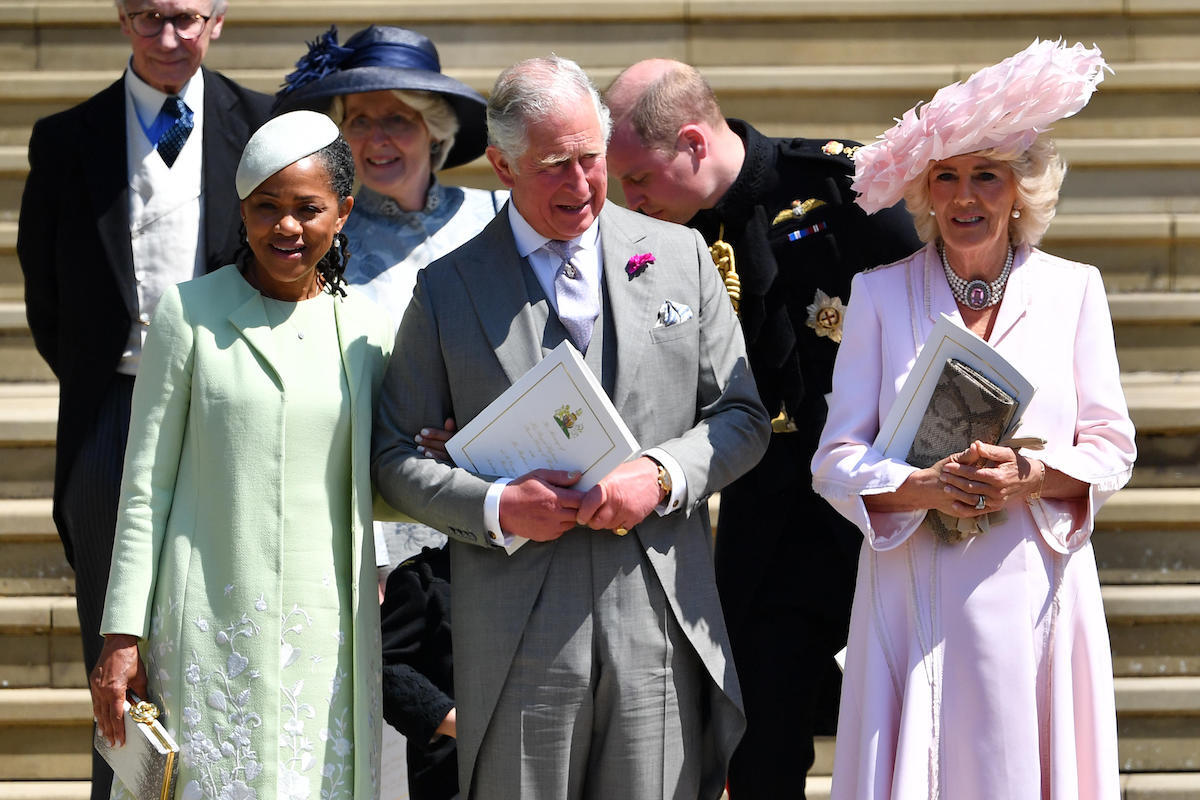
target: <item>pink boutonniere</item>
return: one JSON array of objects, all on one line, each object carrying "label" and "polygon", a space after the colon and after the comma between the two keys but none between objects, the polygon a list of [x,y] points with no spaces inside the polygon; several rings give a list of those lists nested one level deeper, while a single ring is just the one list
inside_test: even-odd
[{"label": "pink boutonniere", "polygon": [[648,265],[655,262],[655,258],[652,253],[643,253],[632,256],[627,263],[625,268],[630,280],[639,275],[645,270]]}]

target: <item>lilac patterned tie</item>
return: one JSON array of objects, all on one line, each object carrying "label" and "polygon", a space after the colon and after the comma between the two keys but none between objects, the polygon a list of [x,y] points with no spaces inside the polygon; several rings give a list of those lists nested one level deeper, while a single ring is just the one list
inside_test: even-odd
[{"label": "lilac patterned tie", "polygon": [[180,97],[172,95],[165,100],[160,113],[174,119],[173,123],[159,139],[156,149],[168,167],[173,166],[187,139],[194,126],[193,119],[193,114]]},{"label": "lilac patterned tie", "polygon": [[573,263],[570,242],[549,239],[543,247],[546,251],[559,259],[560,263],[555,274],[554,284],[559,318],[579,351],[585,353],[590,342],[593,326],[599,313],[598,294],[583,272]]}]

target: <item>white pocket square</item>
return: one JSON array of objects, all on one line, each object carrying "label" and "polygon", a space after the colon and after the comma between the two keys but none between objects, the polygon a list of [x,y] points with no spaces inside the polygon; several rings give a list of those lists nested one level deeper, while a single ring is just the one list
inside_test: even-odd
[{"label": "white pocket square", "polygon": [[658,311],[657,320],[655,327],[668,327],[691,319],[694,315],[692,309],[685,304],[679,304],[667,299],[662,305]]}]

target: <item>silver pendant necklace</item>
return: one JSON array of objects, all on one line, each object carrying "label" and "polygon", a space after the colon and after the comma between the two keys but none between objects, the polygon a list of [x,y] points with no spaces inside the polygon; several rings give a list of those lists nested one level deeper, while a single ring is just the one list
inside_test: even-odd
[{"label": "silver pendant necklace", "polygon": [[999,276],[990,283],[977,278],[969,281],[958,276],[951,267],[947,258],[944,246],[939,244],[938,250],[946,278],[956,300],[972,310],[979,311],[998,304],[1002,299],[1014,260],[1014,249],[1009,245],[1004,266]]}]

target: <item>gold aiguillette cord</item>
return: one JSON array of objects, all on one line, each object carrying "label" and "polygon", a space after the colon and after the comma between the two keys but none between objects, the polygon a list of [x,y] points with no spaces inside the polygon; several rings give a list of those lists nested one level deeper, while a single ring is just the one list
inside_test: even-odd
[{"label": "gold aiguillette cord", "polygon": [[735,313],[739,313],[741,292],[740,279],[736,271],[733,247],[723,240],[724,230],[723,222],[719,229],[718,240],[710,246],[710,254],[723,280]]}]

